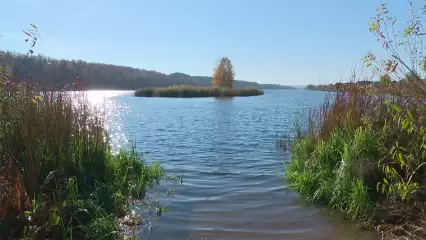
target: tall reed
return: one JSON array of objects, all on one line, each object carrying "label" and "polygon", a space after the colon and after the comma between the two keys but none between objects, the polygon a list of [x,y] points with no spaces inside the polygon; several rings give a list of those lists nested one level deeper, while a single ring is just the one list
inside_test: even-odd
[{"label": "tall reed", "polygon": [[183,85],[185,86],[171,86],[164,88],[150,88],[140,89],[135,92],[135,96],[142,97],[160,97],[183,98],[187,98],[210,97],[223,97],[246,96],[253,96],[264,95],[263,91],[258,89],[253,88],[233,89],[229,88],[209,87],[189,86]]},{"label": "tall reed", "polygon": [[[122,151],[117,155],[112,154],[105,129],[104,120],[87,100],[84,89],[79,88],[73,93],[62,91],[45,90],[41,92],[26,84],[6,79],[0,82],[0,167],[0,237],[14,237],[33,236],[39,238],[54,237],[87,237],[93,239],[104,237],[111,239],[118,237],[119,229],[112,216],[123,216],[128,206],[127,199],[133,197],[143,197],[145,189],[157,181],[164,173],[158,163],[147,165],[142,157],[135,151]],[[94,227],[100,225],[104,227]]]},{"label": "tall reed", "polygon": [[[323,104],[320,108],[310,112],[309,129],[305,135],[298,134],[292,144],[292,154],[286,170],[286,176],[291,186],[308,200],[329,204],[334,208],[362,221],[393,224],[401,222],[405,224],[409,221],[421,222],[425,217],[424,213],[426,209],[422,203],[426,197],[426,148],[425,141],[426,117],[425,98],[399,94],[395,88],[391,94],[372,94],[367,87],[354,81],[353,84],[347,84],[336,92],[328,95]],[[418,231],[413,239],[423,239]],[[416,223],[417,229],[424,229]]]}]

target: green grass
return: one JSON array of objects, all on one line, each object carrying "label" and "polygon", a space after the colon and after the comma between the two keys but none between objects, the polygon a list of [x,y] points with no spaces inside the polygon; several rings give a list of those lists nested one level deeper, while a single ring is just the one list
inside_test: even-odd
[{"label": "green grass", "polygon": [[123,150],[114,155],[110,149],[102,117],[86,101],[84,90],[71,98],[70,93],[62,92],[46,91],[40,94],[29,87],[0,80],[0,239],[30,237],[40,239],[50,238],[55,239],[117,239],[121,236],[117,218],[124,216],[129,209],[130,200],[134,198],[143,198],[146,190],[158,182],[163,175],[163,170],[158,163],[147,164],[142,156],[134,150]]},{"label": "green grass", "polygon": [[[311,113],[307,134],[302,135],[298,131],[290,142],[291,157],[286,166],[286,178],[290,186],[308,201],[322,203],[344,213],[355,220],[365,223],[388,224],[399,224],[398,227],[407,226],[406,222],[417,222],[416,226],[422,228],[422,221],[425,217],[426,210],[423,204],[426,194],[425,190],[426,164],[426,109],[422,98],[403,97],[391,98],[383,96],[373,96],[361,86],[354,85],[351,89],[343,92],[337,92],[331,101],[326,100],[321,108]],[[288,140],[282,140],[284,148],[288,146]],[[417,235],[407,229],[407,233]]]},{"label": "green grass", "polygon": [[172,86],[164,88],[150,88],[140,89],[135,92],[135,96],[142,97],[159,97],[182,98],[189,98],[212,97],[224,97],[247,96],[253,96],[264,95],[263,91],[255,88],[233,89],[223,88],[209,87],[187,86]]},{"label": "green grass", "polygon": [[311,137],[306,137],[296,140],[290,162],[286,170],[287,179],[292,187],[308,200],[329,204],[334,208],[342,211],[354,217],[370,215],[372,213],[371,202],[368,193],[368,187],[364,183],[360,166],[373,157],[380,151],[379,136],[369,129],[360,128],[356,129],[355,133],[347,129],[334,132],[328,140],[320,140],[316,142]]}]

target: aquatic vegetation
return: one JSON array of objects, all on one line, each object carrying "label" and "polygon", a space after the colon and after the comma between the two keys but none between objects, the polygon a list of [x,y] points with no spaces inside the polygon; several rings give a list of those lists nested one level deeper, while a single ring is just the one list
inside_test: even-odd
[{"label": "aquatic vegetation", "polygon": [[424,178],[426,174],[425,164],[426,160],[425,137],[425,100],[405,97],[391,98],[383,96],[372,96],[364,92],[353,89],[351,91],[339,92],[335,95],[334,101],[326,102],[320,110],[311,114],[311,121],[317,123],[305,134],[294,137],[291,146],[292,155],[286,169],[286,177],[291,186],[307,200],[327,204],[337,210],[344,212],[353,218],[367,223],[372,222],[393,224],[410,221],[421,221],[424,217],[423,213],[425,209],[422,203],[426,196]]},{"label": "aquatic vegetation", "polygon": [[187,86],[171,86],[164,88],[150,88],[140,89],[135,92],[135,96],[142,97],[160,97],[183,98],[211,97],[224,97],[247,96],[254,96],[263,95],[263,91],[255,88],[232,89],[228,88],[209,87]]},{"label": "aquatic vegetation", "polygon": [[[153,186],[165,173],[158,163],[147,164],[142,156],[133,149],[115,154],[111,152],[103,119],[87,100],[81,79],[76,80],[76,91],[72,95],[68,92],[51,90],[37,91],[34,86],[15,79],[7,68],[2,66],[0,70],[0,238],[4,239],[29,237],[39,239],[116,239],[121,235],[117,219],[124,216],[129,207],[129,200],[133,198],[142,198],[148,188]],[[28,36],[36,36],[27,31]]]},{"label": "aquatic vegetation", "polygon": [[[84,100],[84,92],[82,92],[78,108],[74,106],[73,101],[67,93],[46,91],[40,94],[25,86],[23,90],[11,92],[1,91],[2,99],[1,105],[2,113],[0,132],[1,174],[2,186],[1,190],[2,200],[0,207],[2,225],[0,230],[3,236],[12,234],[46,236],[55,233],[68,236],[89,235],[93,240],[110,233],[107,238],[113,239],[119,234],[114,216],[123,216],[128,208],[127,200],[132,197],[142,198],[146,189],[152,186],[164,173],[158,162],[147,166],[144,159],[135,150],[123,151],[116,155],[111,152],[107,141],[102,119],[96,115]],[[31,223],[25,220],[8,227],[9,220],[19,216],[34,219]],[[17,233],[26,227],[26,232]]]},{"label": "aquatic vegetation", "polygon": [[186,85],[177,85],[164,88],[145,88],[137,90],[136,89],[135,96],[140,97],[160,97],[183,98],[214,97],[224,97],[247,96],[253,96],[264,95],[263,91],[255,88],[249,88],[235,89],[233,88],[234,82],[235,72],[231,62],[227,57],[223,57],[218,64],[214,71],[212,83],[212,87],[206,87]]},{"label": "aquatic vegetation", "polygon": [[[342,85],[332,97],[326,100],[321,108],[311,114],[308,134],[294,138],[291,145],[292,154],[286,170],[286,176],[292,187],[308,200],[325,203],[355,219],[370,220],[363,223],[376,223],[382,231],[384,240],[402,236],[411,239],[424,239],[426,235],[425,221],[426,177],[426,110],[425,106],[426,84],[422,77],[426,72],[424,57],[419,50],[425,47],[420,43],[424,35],[419,18],[424,17],[424,11],[417,11],[412,1],[409,1],[414,21],[409,21],[402,34],[388,35],[388,29],[393,29],[397,19],[390,16],[387,4],[380,5],[375,19],[370,22],[370,30],[375,33],[385,49],[390,53],[391,59],[383,61],[376,60],[376,56],[370,52],[363,60],[366,67],[372,67],[377,76],[382,76],[380,84],[387,85],[396,80],[398,87],[389,87],[386,95],[382,94],[374,95],[364,83],[372,79],[358,78],[361,74],[352,74],[349,84]],[[397,48],[409,47],[408,55],[411,62],[407,64]],[[392,39],[399,35],[402,39]]]}]

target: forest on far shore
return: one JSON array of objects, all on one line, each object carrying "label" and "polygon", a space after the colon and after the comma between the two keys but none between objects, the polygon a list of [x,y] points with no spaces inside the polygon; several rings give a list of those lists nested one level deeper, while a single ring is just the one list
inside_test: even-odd
[{"label": "forest on far shore", "polygon": [[[210,86],[212,83],[212,77],[206,76],[193,76],[183,73],[178,73],[166,74],[152,70],[148,70],[110,64],[96,63],[88,62],[81,60],[61,60],[41,55],[34,56],[30,55],[24,62],[25,55],[14,52],[6,51],[1,53],[0,63],[9,67],[13,75],[19,67],[20,71],[16,74],[15,79],[22,81],[26,81],[44,87],[49,87],[64,86],[75,82],[76,77],[81,76],[85,84],[88,89],[103,89],[132,90],[140,88],[163,87],[174,85]],[[235,88],[283,89],[293,87],[274,84],[261,84],[254,82],[235,80],[234,85]]]}]

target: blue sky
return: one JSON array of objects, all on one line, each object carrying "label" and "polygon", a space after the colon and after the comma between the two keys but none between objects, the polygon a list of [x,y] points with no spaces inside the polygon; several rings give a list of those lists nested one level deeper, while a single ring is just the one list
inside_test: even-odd
[{"label": "blue sky", "polygon": [[[23,52],[27,49],[22,31],[32,23],[38,26],[42,41],[35,47],[35,52],[56,58],[75,59],[129,66],[159,71],[164,73],[183,72],[192,75],[211,75],[215,64],[221,56],[228,56],[234,64],[237,79],[268,83],[295,85],[336,82],[348,76],[351,70],[369,50],[380,53],[382,51],[373,34],[368,31],[368,20],[376,14],[375,8],[380,4],[380,0],[184,0],[113,0],[77,0],[69,1],[47,0],[11,0],[2,2],[2,18],[7,20],[0,21],[1,49]],[[390,8],[399,10],[394,15],[407,15],[408,4],[406,0],[390,0]]]}]

